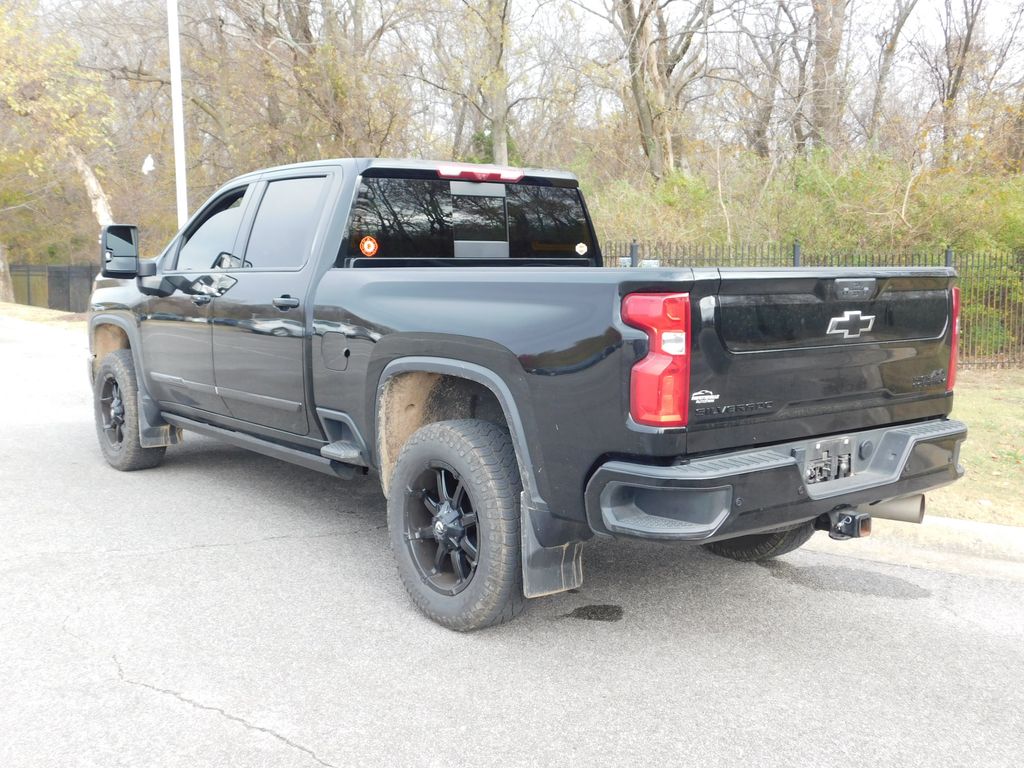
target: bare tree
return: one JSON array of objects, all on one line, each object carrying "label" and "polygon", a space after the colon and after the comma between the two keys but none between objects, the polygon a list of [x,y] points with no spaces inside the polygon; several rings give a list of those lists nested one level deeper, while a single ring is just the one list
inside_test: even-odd
[{"label": "bare tree", "polygon": [[737,74],[739,85],[752,102],[752,112],[744,122],[743,129],[750,147],[760,157],[766,159],[771,156],[771,128],[778,104],[779,91],[782,86],[783,70],[792,32],[787,33],[784,27],[786,20],[782,3],[776,3],[770,6],[762,6],[751,21],[741,13],[735,15],[737,27],[743,34],[743,40],[755,56],[748,62],[742,52],[739,56],[740,70]]},{"label": "bare tree", "polygon": [[918,0],[894,0],[893,10],[886,26],[879,29],[876,35],[880,48],[874,94],[867,126],[867,139],[872,146],[876,145],[879,125],[886,98],[888,86],[900,36]]},{"label": "bare tree", "polygon": [[959,8],[954,6],[954,0],[944,0],[943,8],[939,15],[939,22],[943,37],[939,48],[931,48],[922,44],[917,47],[928,68],[936,90],[941,117],[941,164],[948,165],[952,160],[957,129],[956,122],[957,108],[975,41],[976,30],[980,22],[984,0],[960,0]]},{"label": "bare tree", "polygon": [[638,124],[641,145],[648,160],[650,172],[657,180],[676,167],[679,155],[674,124],[681,106],[682,97],[687,88],[707,72],[705,40],[716,11],[714,0],[692,0],[679,19],[670,16],[669,11],[677,0],[614,0],[606,16],[617,32],[623,46],[630,93]]},{"label": "bare tree", "polygon": [[820,146],[834,146],[838,141],[845,99],[845,95],[840,68],[840,62],[843,45],[848,0],[812,0],[814,31],[814,57],[811,78],[811,134],[814,144]]}]

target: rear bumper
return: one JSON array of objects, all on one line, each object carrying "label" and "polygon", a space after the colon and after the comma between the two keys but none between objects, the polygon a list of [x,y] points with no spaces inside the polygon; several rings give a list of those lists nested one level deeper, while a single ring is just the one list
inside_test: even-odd
[{"label": "rear bumper", "polygon": [[[598,468],[587,484],[585,497],[589,526],[597,534],[671,540],[704,542],[781,529],[802,523],[837,508],[867,504],[924,492],[953,482],[964,474],[959,462],[959,449],[967,434],[966,425],[955,420],[941,419],[909,425],[864,431],[715,456],[666,467],[611,460]],[[823,441],[848,440],[853,472],[848,476],[817,483],[807,483],[805,457]]]}]

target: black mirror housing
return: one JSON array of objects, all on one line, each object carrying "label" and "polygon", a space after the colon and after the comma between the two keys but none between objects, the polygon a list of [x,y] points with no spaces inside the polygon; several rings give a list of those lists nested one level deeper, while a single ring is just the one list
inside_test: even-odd
[{"label": "black mirror housing", "polygon": [[127,279],[137,277],[139,269],[138,227],[131,225],[110,224],[102,228],[100,240],[101,250],[101,272],[104,277]]}]

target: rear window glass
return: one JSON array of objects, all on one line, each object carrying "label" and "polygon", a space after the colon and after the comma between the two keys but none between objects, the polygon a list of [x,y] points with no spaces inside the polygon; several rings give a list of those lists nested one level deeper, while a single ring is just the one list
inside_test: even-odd
[{"label": "rear window glass", "polygon": [[[474,194],[466,194],[466,182],[426,179],[364,178],[351,213],[346,241],[338,260],[338,266],[343,266],[345,259],[367,257],[404,259],[417,258],[452,258],[456,251],[454,243],[460,241],[459,254],[474,253],[473,243],[508,243],[507,253],[510,258],[576,258],[592,256],[593,244],[578,189],[515,184],[503,185],[487,184]],[[495,251],[481,247],[481,256],[492,257]]]},{"label": "rear window glass", "polygon": [[589,255],[592,248],[590,234],[579,193],[574,189],[550,187],[508,185],[507,190],[509,249],[510,257],[567,257],[576,258]]},{"label": "rear window glass", "polygon": [[507,240],[507,227],[504,197],[472,196],[452,195],[453,211],[454,239],[462,241],[493,241],[498,242]]},{"label": "rear window glass", "polygon": [[368,236],[378,243],[375,255],[388,258],[449,257],[453,256],[452,205],[449,182],[444,181],[371,178],[363,180],[351,214],[345,257],[361,257],[360,244]]}]

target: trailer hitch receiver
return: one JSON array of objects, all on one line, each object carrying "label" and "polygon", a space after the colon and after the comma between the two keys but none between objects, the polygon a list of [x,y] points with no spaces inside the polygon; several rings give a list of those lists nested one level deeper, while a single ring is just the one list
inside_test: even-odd
[{"label": "trailer hitch receiver", "polygon": [[871,517],[869,513],[858,511],[852,508],[846,508],[832,511],[822,515],[817,519],[815,527],[819,530],[828,530],[830,538],[837,540],[865,537],[869,536],[871,532]]}]

